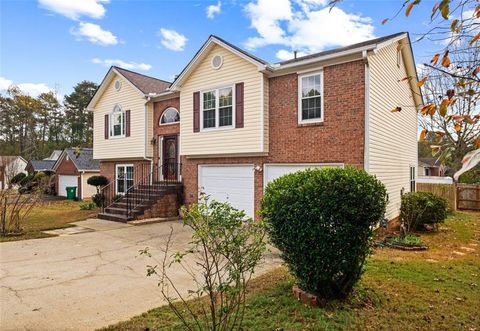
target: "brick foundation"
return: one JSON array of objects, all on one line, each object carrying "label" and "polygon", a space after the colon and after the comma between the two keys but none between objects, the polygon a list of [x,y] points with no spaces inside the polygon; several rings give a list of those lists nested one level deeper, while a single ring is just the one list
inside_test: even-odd
[{"label": "brick foundation", "polygon": [[147,210],[145,210],[143,215],[137,217],[137,219],[160,218],[169,218],[173,217],[178,216],[179,204],[178,199],[176,193],[167,194],[161,198],[153,205]]}]

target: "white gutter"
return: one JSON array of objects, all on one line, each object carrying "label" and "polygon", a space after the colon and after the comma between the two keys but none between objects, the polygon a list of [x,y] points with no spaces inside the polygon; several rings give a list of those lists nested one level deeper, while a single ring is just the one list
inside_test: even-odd
[{"label": "white gutter", "polygon": [[365,79],[365,84],[364,82],[365,88],[365,107],[364,114],[365,118],[364,127],[364,170],[368,172],[369,170],[369,136],[370,132],[369,127],[370,123],[369,119],[370,111],[370,72],[368,60],[368,53],[365,49],[362,53],[362,57],[364,61]]},{"label": "white gutter", "polygon": [[341,52],[336,52],[322,56],[310,58],[304,60],[296,61],[282,65],[279,64],[273,68],[275,72],[276,71],[309,64],[327,60],[341,57],[346,56],[353,54],[375,49],[378,45],[376,44],[366,46],[357,48],[356,48]]},{"label": "white gutter", "polygon": [[[153,159],[147,157],[148,141],[148,134],[149,130],[148,121],[148,108],[147,104],[151,101],[151,97],[147,95],[145,97],[147,101],[145,102],[144,107],[144,119],[145,123],[144,124],[144,128],[146,128],[144,136],[144,152],[143,159],[149,161],[150,161],[150,171],[152,174],[153,170]],[[152,182],[153,178],[151,178]]]}]

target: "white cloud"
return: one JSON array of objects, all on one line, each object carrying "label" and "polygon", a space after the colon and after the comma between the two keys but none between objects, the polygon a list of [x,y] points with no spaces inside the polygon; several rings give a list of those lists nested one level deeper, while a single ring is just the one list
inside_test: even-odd
[{"label": "white cloud", "polygon": [[[251,22],[251,26],[257,31],[258,36],[246,39],[245,45],[248,49],[253,49],[267,45],[281,45],[303,53],[309,53],[318,52],[332,46],[344,46],[374,38],[374,29],[371,18],[348,13],[338,7],[330,8],[327,0],[257,0],[246,5],[245,10]],[[291,57],[288,50],[280,50],[276,55],[281,59]]]},{"label": "white cloud", "polygon": [[216,16],[215,15],[220,13],[221,11],[221,3],[219,0],[218,3],[215,5],[209,5],[206,9],[207,18],[212,19]]},{"label": "white cloud", "polygon": [[20,83],[16,84],[11,80],[4,78],[5,77],[0,77],[0,91],[7,91],[10,86],[15,85],[24,93],[32,96],[35,97],[42,93],[46,93],[54,90],[46,85],[47,84],[41,83]]},{"label": "white cloud", "polygon": [[173,30],[162,28],[161,27],[159,34],[162,38],[161,42],[163,46],[167,48],[168,49],[175,51],[183,51],[185,45],[188,40],[185,36]]},{"label": "white cloud", "polygon": [[85,16],[98,19],[104,17],[106,10],[103,4],[108,3],[110,0],[39,0],[40,6],[46,9],[51,11],[62,15],[70,19],[74,20],[78,20],[81,16]]},{"label": "white cloud", "polygon": [[91,63],[100,64],[106,67],[115,66],[130,70],[138,70],[147,71],[151,69],[153,65],[142,63],[130,62],[126,62],[122,60],[118,59],[104,59],[102,60],[98,58],[94,58]]},{"label": "white cloud", "polygon": [[[276,52],[276,57],[281,60],[283,61],[293,59],[294,57],[295,56],[293,51],[290,51],[283,49],[280,50]],[[307,55],[307,53],[302,52],[298,51],[300,52],[297,52],[297,57],[299,57]]]},{"label": "white cloud", "polygon": [[80,22],[78,27],[71,30],[71,34],[77,36],[79,40],[85,38],[91,42],[95,44],[101,45],[103,46],[114,45],[118,44],[118,39],[114,34],[107,30],[103,30],[101,26],[96,24],[84,22]]}]

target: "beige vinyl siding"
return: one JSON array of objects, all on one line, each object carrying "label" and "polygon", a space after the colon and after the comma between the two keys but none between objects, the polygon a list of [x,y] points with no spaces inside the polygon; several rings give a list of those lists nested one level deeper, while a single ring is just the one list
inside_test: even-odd
[{"label": "beige vinyl siding", "polygon": [[[145,152],[145,105],[146,99],[125,79],[117,75],[108,85],[105,91],[97,103],[94,107],[94,142],[93,140],[94,159],[102,159],[139,158],[144,156]],[[130,126],[130,137],[124,137],[120,138],[110,137],[106,140],[104,134],[104,115],[112,112],[116,104],[120,105],[123,110],[131,110],[130,115],[131,119]],[[114,83],[118,78],[123,82],[120,91],[116,91],[114,87]]]},{"label": "beige vinyl siding", "polygon": [[[417,115],[413,95],[407,81],[401,81],[407,74],[402,57],[399,68],[397,64],[397,42],[381,49],[377,53],[373,53],[369,56],[370,76],[370,108],[368,120],[370,125],[367,133],[368,145],[368,168],[370,173],[376,175],[386,186],[389,196],[389,203],[387,209],[387,218],[392,219],[399,215],[402,188],[408,193],[410,189],[410,166],[417,166]],[[398,106],[402,108],[401,112],[393,113],[389,111]]]},{"label": "beige vinyl siding", "polygon": [[[262,125],[261,100],[262,101],[261,84],[263,77],[258,71],[256,66],[216,44],[194,70],[181,87],[180,98],[180,107],[182,115],[180,123],[180,133],[181,137],[180,148],[182,155],[205,155],[265,152],[261,143]],[[193,132],[193,92],[234,85],[234,83],[244,82],[244,128],[227,129],[204,132]],[[223,56],[223,66],[215,71],[211,66],[211,58],[217,54]]]},{"label": "beige vinyl siding", "polygon": [[81,175],[81,179],[82,195],[81,199],[87,199],[91,198],[95,193],[96,195],[96,188],[93,186],[88,184],[87,182],[90,177],[94,176],[99,175],[99,172],[87,172],[82,174]]}]

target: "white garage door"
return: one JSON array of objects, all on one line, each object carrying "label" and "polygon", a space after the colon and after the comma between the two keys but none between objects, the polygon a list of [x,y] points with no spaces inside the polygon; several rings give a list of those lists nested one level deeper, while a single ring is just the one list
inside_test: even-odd
[{"label": "white garage door", "polygon": [[223,202],[229,202],[232,206],[245,212],[249,217],[254,217],[254,174],[253,165],[237,165],[233,166],[199,166],[198,181],[199,191],[206,193],[212,199]]},{"label": "white garage door", "polygon": [[78,181],[77,176],[59,175],[58,196],[62,196],[65,197],[67,196],[66,187],[77,187],[76,195],[79,196],[78,187]]},{"label": "white garage door", "polygon": [[334,163],[330,164],[264,164],[264,186],[266,186],[269,182],[274,180],[284,175],[309,168],[335,167],[343,167],[343,164],[339,163]]}]

